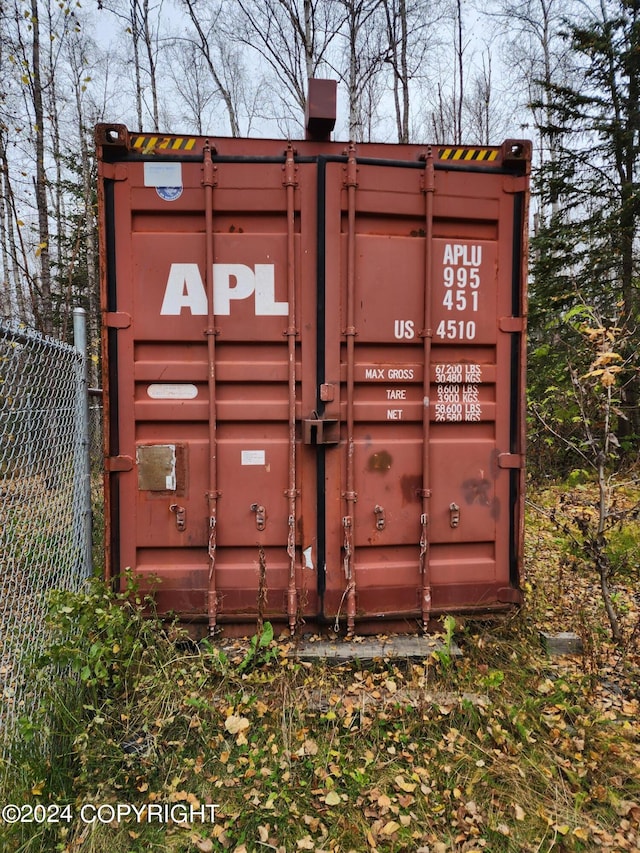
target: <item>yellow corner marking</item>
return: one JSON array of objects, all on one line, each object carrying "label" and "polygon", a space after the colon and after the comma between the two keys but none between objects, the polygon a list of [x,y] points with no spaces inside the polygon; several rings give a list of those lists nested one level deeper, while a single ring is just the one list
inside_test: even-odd
[{"label": "yellow corner marking", "polygon": [[132,147],[137,150],[141,150],[146,154],[151,153],[155,150],[160,150],[179,151],[183,150],[190,151],[195,147],[197,140],[195,137],[188,138],[168,136],[163,137],[138,135],[132,137]]},{"label": "yellow corner marking", "polygon": [[495,161],[498,155],[498,150],[494,149],[470,148],[445,148],[440,150],[440,159],[447,160],[470,162],[475,161]]}]

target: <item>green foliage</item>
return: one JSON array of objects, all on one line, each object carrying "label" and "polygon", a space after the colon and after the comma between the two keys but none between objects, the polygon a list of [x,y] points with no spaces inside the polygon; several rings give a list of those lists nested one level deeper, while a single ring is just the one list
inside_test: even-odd
[{"label": "green foliage", "polygon": [[[602,703],[579,666],[552,663],[543,656],[532,614],[541,610],[530,587],[525,610],[505,623],[467,623],[463,631],[452,617],[444,617],[442,654],[416,661],[383,660],[336,665],[301,663],[293,659],[294,645],[275,642],[269,622],[251,640],[225,643],[225,651],[207,639],[197,645],[148,614],[152,609],[130,578],[126,594],[115,594],[96,581],[79,595],[55,595],[51,608],[52,648],[38,660],[30,676],[47,686],[42,713],[24,725],[24,736],[3,794],[6,802],[69,806],[74,817],[69,823],[0,825],[2,852],[116,853],[277,850],[362,850],[364,845],[384,853],[423,849],[489,849],[494,853],[548,849],[551,838],[561,839],[563,851],[614,850],[607,837],[631,842],[637,821],[633,810],[640,794],[640,757],[632,750],[637,727],[637,702]],[[81,823],[81,806],[104,804],[217,804],[215,821]],[[548,571],[552,561],[538,542],[536,571]],[[540,597],[546,605],[553,586],[541,574]],[[452,666],[454,634],[464,654]],[[623,801],[617,778],[626,780]],[[566,608],[559,598],[558,611],[566,618]],[[47,726],[47,737],[38,739],[38,730]]]},{"label": "green foliage", "polygon": [[637,507],[631,517],[620,523],[615,524],[609,531],[607,539],[607,552],[613,576],[619,579],[627,579],[638,584],[640,580],[640,524],[637,519]]},{"label": "green foliage", "polygon": [[272,624],[268,621],[263,623],[261,630],[251,637],[248,650],[245,656],[237,668],[238,672],[244,672],[277,659],[277,651],[273,646],[274,633]]},{"label": "green foliage", "polygon": [[67,670],[78,675],[81,681],[90,689],[118,694],[130,688],[144,663],[144,654],[157,640],[158,632],[162,630],[159,621],[148,618],[148,610],[153,608],[153,600],[149,595],[142,598],[130,573],[126,576],[125,591],[113,595],[99,579],[91,579],[86,590],[75,594],[64,591],[54,591],[51,595],[49,626],[53,633],[51,643],[38,662],[38,668],[44,671],[51,669]]},{"label": "green foliage", "polygon": [[446,615],[442,620],[443,628],[442,643],[442,647],[435,650],[434,655],[440,662],[442,668],[446,671],[450,669],[453,663],[453,641],[456,628],[456,621],[454,617],[450,615]]},{"label": "green foliage", "polygon": [[[617,329],[616,352],[625,371],[616,383],[613,430],[624,462],[633,458],[640,428],[640,389],[636,340],[640,303],[637,275],[640,199],[637,192],[640,77],[640,10],[625,0],[616,0],[586,20],[582,14],[567,23],[566,37],[579,70],[576,87],[565,81],[547,85],[537,106],[546,118],[541,130],[549,154],[535,176],[535,188],[541,206],[532,243],[530,301],[531,362],[530,378],[532,471],[539,480],[553,467],[555,477],[584,466],[579,459],[584,448],[584,413],[575,393],[575,377],[609,380],[612,364],[593,366],[593,347],[582,331],[585,326]],[[585,400],[587,422],[598,424],[598,399]]]}]

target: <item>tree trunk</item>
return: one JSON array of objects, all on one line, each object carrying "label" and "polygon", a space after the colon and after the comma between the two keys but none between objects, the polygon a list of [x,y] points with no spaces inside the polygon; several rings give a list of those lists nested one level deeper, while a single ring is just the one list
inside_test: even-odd
[{"label": "tree trunk", "polygon": [[35,186],[35,193],[38,217],[39,246],[38,250],[40,273],[39,301],[38,310],[43,331],[49,334],[53,333],[53,315],[50,261],[50,238],[47,197],[47,181],[44,158],[44,134],[45,120],[43,104],[43,94],[41,74],[40,35],[38,0],[31,0],[32,30],[32,51],[31,88],[34,112],[36,165]]},{"label": "tree trunk", "polygon": [[153,131],[159,132],[159,119],[158,102],[155,58],[154,56],[152,35],[149,17],[149,0],[144,0],[143,11],[143,20],[144,26],[143,33],[149,67],[150,84],[152,99],[153,123]]}]

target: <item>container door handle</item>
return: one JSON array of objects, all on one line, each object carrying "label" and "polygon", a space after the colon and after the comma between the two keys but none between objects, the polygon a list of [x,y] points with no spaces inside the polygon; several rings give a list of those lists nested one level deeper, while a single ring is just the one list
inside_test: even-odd
[{"label": "container door handle", "polygon": [[256,526],[259,531],[264,531],[266,524],[266,510],[264,506],[256,503],[251,504],[251,511],[256,513]]},{"label": "container door handle", "polygon": [[449,507],[450,515],[450,526],[455,529],[459,526],[460,520],[460,507],[454,502],[452,502]]},{"label": "container door handle", "polygon": [[175,518],[177,530],[181,532],[185,530],[186,526],[186,509],[181,506],[176,504],[172,504],[169,508],[171,512],[175,513],[176,518]]}]

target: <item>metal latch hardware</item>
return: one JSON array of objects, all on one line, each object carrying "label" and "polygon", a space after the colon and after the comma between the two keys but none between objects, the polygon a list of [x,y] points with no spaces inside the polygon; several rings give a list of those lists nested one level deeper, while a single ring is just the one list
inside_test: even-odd
[{"label": "metal latch hardware", "polygon": [[321,445],[338,444],[340,439],[339,430],[339,423],[337,419],[326,419],[317,417],[303,420],[303,442],[308,445]]},{"label": "metal latch hardware", "polygon": [[320,385],[320,400],[324,402],[332,402],[335,397],[335,385],[328,383],[324,383]]},{"label": "metal latch hardware", "polygon": [[251,511],[256,514],[256,526],[259,531],[264,531],[266,524],[266,510],[264,506],[256,503],[251,504]]},{"label": "metal latch hardware", "polygon": [[460,507],[454,502],[452,502],[449,507],[450,515],[450,524],[451,528],[458,528],[460,521]]},{"label": "metal latch hardware", "polygon": [[382,531],[385,527],[385,512],[383,507],[376,505],[374,509],[374,513],[376,517],[376,529]]},{"label": "metal latch hardware", "polygon": [[186,510],[184,507],[177,504],[171,504],[169,508],[171,512],[175,513],[176,519],[176,524],[177,530],[181,532],[185,530],[186,526]]}]

